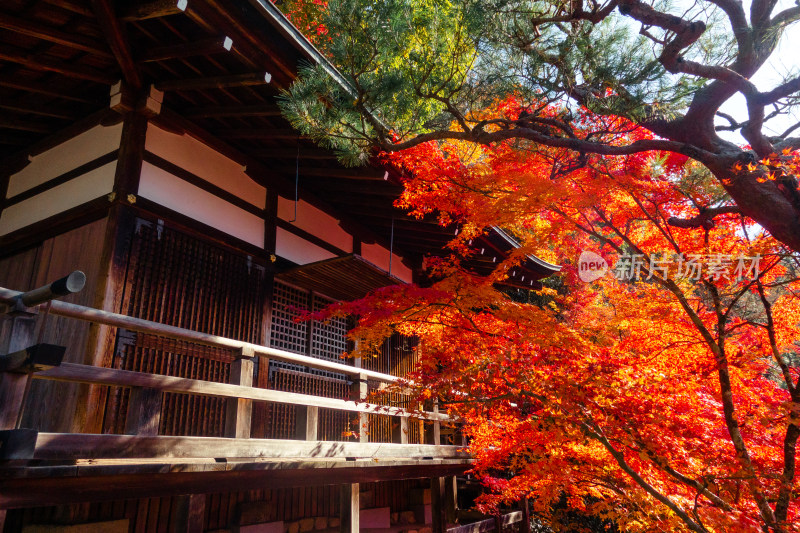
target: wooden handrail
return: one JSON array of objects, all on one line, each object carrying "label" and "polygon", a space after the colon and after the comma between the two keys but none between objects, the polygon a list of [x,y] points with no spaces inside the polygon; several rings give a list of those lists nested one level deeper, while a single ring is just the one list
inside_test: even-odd
[{"label": "wooden handrail", "polygon": [[162,458],[247,458],[302,459],[308,460],[358,458],[382,459],[399,458],[423,459],[427,458],[464,460],[472,458],[461,446],[441,445],[315,441],[276,439],[247,439],[204,437],[164,436],[146,436],[99,434],[38,433],[33,458],[44,460],[107,459]]},{"label": "wooden handrail", "polygon": [[[321,370],[380,381],[386,383],[397,383],[401,380],[398,377],[382,373],[268,347],[186,329],[70,303],[55,300],[50,303],[49,313],[60,316],[112,326],[173,339],[187,341],[208,346],[236,350],[251,349],[255,355],[262,356]],[[23,293],[0,287],[0,302],[11,304],[15,298]]]},{"label": "wooden handrail", "polygon": [[[492,531],[497,531],[498,521],[496,518],[490,518],[477,522],[447,529],[447,533],[482,533]],[[513,511],[502,516],[499,521],[501,526],[507,526],[519,522],[523,520],[523,515],[522,511]]]},{"label": "wooden handrail", "polygon": [[34,374],[34,379],[41,379],[113,386],[150,388],[165,392],[242,399],[327,408],[353,412],[388,415],[393,416],[423,418],[427,420],[450,421],[451,419],[447,414],[435,412],[415,412],[400,408],[297,393],[192,379],[70,363],[63,363],[59,366]]}]

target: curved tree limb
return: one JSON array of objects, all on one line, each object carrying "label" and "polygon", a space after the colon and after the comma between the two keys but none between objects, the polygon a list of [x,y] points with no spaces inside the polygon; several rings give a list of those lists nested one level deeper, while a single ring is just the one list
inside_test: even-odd
[{"label": "curved tree limb", "polygon": [[676,217],[670,217],[666,222],[672,226],[682,228],[701,228],[709,229],[714,226],[714,217],[721,214],[741,213],[739,206],[722,206],[714,208],[702,208],[699,214],[694,217],[687,219]]}]

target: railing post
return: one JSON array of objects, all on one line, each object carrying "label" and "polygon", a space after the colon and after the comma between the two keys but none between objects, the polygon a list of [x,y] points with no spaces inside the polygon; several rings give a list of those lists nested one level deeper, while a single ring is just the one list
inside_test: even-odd
[{"label": "railing post", "polygon": [[152,436],[157,436],[160,424],[162,397],[162,392],[158,389],[143,387],[131,387],[125,426],[125,433],[129,435]]},{"label": "railing post", "polygon": [[447,527],[445,487],[445,477],[430,477],[431,502],[432,522],[432,533],[446,533]]},{"label": "railing post", "polygon": [[[438,419],[434,419],[430,425],[426,432],[426,443],[436,445],[441,445],[441,424]],[[434,399],[430,402],[429,407],[430,411],[436,414],[439,412],[438,403],[438,399]]]},{"label": "railing post", "polygon": [[296,411],[296,439],[313,441],[318,440],[318,414],[319,410],[317,406],[302,405],[298,405]]},{"label": "railing post", "polygon": [[407,416],[394,417],[392,428],[392,443],[408,444],[409,440],[409,417]]},{"label": "railing post", "polygon": [[531,533],[530,514],[529,502],[527,497],[523,497],[520,502],[520,505],[522,513],[522,520],[519,529],[520,533]]},{"label": "railing post", "polygon": [[358,483],[349,483],[341,486],[340,499],[340,533],[358,533],[360,528],[360,487]]},{"label": "railing post", "polygon": [[[350,395],[350,400],[357,402],[364,402],[368,394],[368,382],[365,374],[360,373],[356,376],[353,376],[353,382]],[[358,434],[360,442],[369,442],[368,430],[369,424],[367,413],[358,412]],[[359,369],[361,361],[358,357],[354,362]]]},{"label": "railing post", "polygon": [[[251,438],[252,401],[239,398],[231,398],[227,401],[226,412],[226,421],[225,436],[232,438]],[[231,364],[229,384],[252,387],[253,383],[255,354],[253,348],[245,345]]]}]

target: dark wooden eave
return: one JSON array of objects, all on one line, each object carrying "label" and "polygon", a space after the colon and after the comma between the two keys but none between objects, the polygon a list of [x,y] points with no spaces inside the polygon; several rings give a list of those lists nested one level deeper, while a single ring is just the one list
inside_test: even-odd
[{"label": "dark wooden eave", "polygon": [[[393,248],[418,264],[423,254],[439,252],[453,232],[429,223],[409,223],[402,211],[392,207],[401,187],[384,169],[346,169],[338,164],[333,154],[300,137],[280,115],[275,97],[293,81],[300,62],[317,61],[322,56],[297,32],[271,3],[258,1],[176,0],[114,2],[107,0],[6,0],[0,8],[0,163],[7,174],[21,166],[50,138],[88,116],[108,108],[110,86],[122,79],[128,94],[147,91],[150,85],[165,91],[160,125],[215,139],[215,148],[225,145],[249,169],[256,180],[289,196],[297,180],[302,198],[339,213],[351,229],[361,227],[356,238],[365,243],[377,242]],[[391,213],[404,223],[395,225],[393,234]],[[296,173],[298,148],[301,163]]]},{"label": "dark wooden eave", "polygon": [[372,290],[389,285],[404,284],[402,280],[379,268],[356,254],[334,258],[292,268],[277,274],[275,278],[298,287],[314,291],[337,300],[349,301],[363,297]]},{"label": "dark wooden eave", "polygon": [[[276,97],[294,80],[300,63],[315,62],[325,65],[331,75],[345,85],[345,81],[269,0],[130,0],[122,3],[109,0],[6,0],[0,7],[0,115],[0,192],[3,175],[21,167],[63,130],[74,130],[77,122],[108,109],[110,86],[123,79],[125,93],[131,95],[119,111],[124,112],[152,86],[165,92],[161,115],[155,118],[160,126],[177,132],[188,131],[244,164],[252,178],[290,198],[297,182],[301,198],[334,211],[362,243],[377,242],[396,251],[418,266],[425,254],[438,254],[454,235],[455,226],[443,228],[432,219],[414,220],[392,205],[402,189],[396,172],[382,168],[347,169],[338,164],[334,154],[301,137],[280,115]],[[501,245],[497,252],[508,253]]]}]

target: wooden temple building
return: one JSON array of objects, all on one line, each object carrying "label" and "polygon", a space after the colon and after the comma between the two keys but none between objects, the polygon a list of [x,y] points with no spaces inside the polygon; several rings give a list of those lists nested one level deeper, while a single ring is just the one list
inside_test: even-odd
[{"label": "wooden temple building", "polygon": [[[347,320],[294,322],[295,309],[319,309],[333,301],[355,299],[380,286],[416,281],[425,255],[438,253],[456,229],[407,217],[391,205],[401,189],[390,168],[346,169],[331,154],[298,135],[280,115],[274,98],[294,80],[299,63],[326,61],[268,0],[3,0],[0,17],[0,532],[357,531],[488,531],[515,522],[525,530],[525,510],[470,526],[456,525],[457,477],[471,467],[455,422],[429,404],[424,417],[412,416],[420,407],[399,393],[370,395],[414,367],[413,339],[394,337],[374,359],[345,360]],[[486,258],[475,266],[486,271],[515,244],[499,230],[491,230],[482,244]],[[526,287],[558,268],[532,258],[510,281]]]}]

